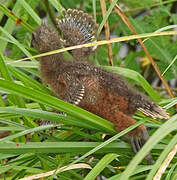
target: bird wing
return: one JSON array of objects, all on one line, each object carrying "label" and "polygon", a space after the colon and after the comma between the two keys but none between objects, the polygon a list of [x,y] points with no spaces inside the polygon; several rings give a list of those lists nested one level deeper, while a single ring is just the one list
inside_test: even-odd
[{"label": "bird wing", "polygon": [[[64,17],[61,19],[56,19],[58,27],[60,29],[64,36],[64,42],[66,42],[64,46],[71,46],[78,45],[82,44],[89,43],[96,41],[96,30],[97,28],[96,23],[95,23],[93,18],[86,13],[83,13],[85,12],[74,9],[68,9],[67,11],[65,10],[63,11]],[[70,51],[74,59],[78,60],[78,61],[86,59],[92,52],[94,52],[97,47],[95,45],[94,47],[84,48],[72,50]]]},{"label": "bird wing", "polygon": [[85,97],[85,101],[89,96],[91,97],[93,93],[96,94],[100,93],[99,92],[99,83],[98,78],[93,76],[94,75],[89,75],[77,74],[77,73],[75,74],[67,72],[64,73],[60,74],[57,80],[61,90],[60,91],[60,98],[67,102],[68,102],[75,105],[79,105],[79,104]]}]

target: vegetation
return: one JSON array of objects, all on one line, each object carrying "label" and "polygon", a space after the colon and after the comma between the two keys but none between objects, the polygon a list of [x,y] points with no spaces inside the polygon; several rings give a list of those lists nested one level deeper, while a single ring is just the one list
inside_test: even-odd
[{"label": "vegetation", "polygon": [[[0,71],[1,75],[0,82],[0,163],[0,179],[13,180],[42,173],[41,178],[49,179],[60,179],[64,180],[77,179],[92,180],[99,176],[111,180],[159,179],[157,175],[166,180],[177,180],[177,156],[175,152],[177,148],[177,117],[176,110],[177,98],[175,98],[177,81],[177,43],[175,30],[177,26],[177,0],[146,0],[142,1],[134,0],[106,1],[107,11],[105,15],[104,10],[104,1],[86,0],[63,1],[55,0],[0,0]],[[136,124],[119,133],[115,131],[113,124],[93,114],[58,99],[52,95],[49,88],[42,84],[38,70],[38,62],[35,55],[43,56],[30,46],[31,32],[44,21],[54,26],[54,18],[62,16],[61,10],[64,6],[65,9],[72,8],[80,9],[92,15],[100,26],[97,33],[100,41],[106,39],[104,30],[108,31],[108,26],[103,28],[107,18],[112,39],[118,36],[111,45],[113,57],[111,62],[111,50],[107,50],[108,41],[101,41],[96,43],[99,47],[95,54],[90,57],[91,62],[101,65],[110,70],[125,76],[130,83],[141,91],[145,93],[152,99],[168,110],[171,119],[157,121],[138,112],[133,117],[137,120]],[[149,129],[150,139],[136,155],[132,152],[130,145],[118,138],[143,122]],[[144,158],[150,150],[155,161],[154,165],[148,165]],[[137,39],[142,36],[147,52],[140,46]],[[114,9],[115,3],[125,12],[120,15]],[[47,123],[39,126],[40,119],[58,123]],[[138,35],[132,36],[131,24]],[[68,116],[56,113],[52,110],[63,112]],[[127,26],[124,22],[128,16]],[[112,138],[102,138],[106,135]],[[66,51],[65,56],[69,56]],[[25,56],[29,59],[24,60]]]}]

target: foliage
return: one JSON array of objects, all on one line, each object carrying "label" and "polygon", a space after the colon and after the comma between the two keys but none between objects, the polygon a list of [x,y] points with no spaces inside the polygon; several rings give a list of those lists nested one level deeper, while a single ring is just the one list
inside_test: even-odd
[{"label": "foliage", "polygon": [[[76,8],[81,9],[86,12],[95,15],[97,24],[101,24],[106,19],[102,17],[100,2],[92,0],[87,1],[77,0],[74,1],[54,0],[45,1],[21,0],[14,1],[10,0],[0,0],[0,71],[1,75],[0,84],[0,137],[7,133],[9,135],[0,139],[0,179],[19,179],[24,177],[49,171],[66,166],[73,165],[78,163],[89,164],[86,169],[82,164],[78,169],[73,166],[69,171],[66,167],[58,172],[54,172],[51,178],[66,179],[95,179],[98,175],[103,176],[110,180],[117,179],[152,179],[159,168],[169,153],[173,148],[177,142],[176,133],[177,115],[175,115],[175,110],[176,98],[170,98],[166,92],[164,92],[159,79],[144,52],[140,47],[136,40],[127,41],[112,44],[114,67],[108,66],[108,54],[106,45],[99,47],[95,54],[90,57],[91,62],[101,65],[110,70],[123,75],[130,82],[132,86],[137,86],[140,91],[144,91],[152,99],[167,107],[171,117],[168,121],[156,121],[137,112],[134,117],[138,121],[136,124],[117,134],[114,128],[113,124],[93,114],[58,99],[52,95],[49,88],[42,84],[38,70],[38,61],[33,58],[27,61],[16,61],[26,57],[31,57],[38,54],[36,50],[30,46],[31,32],[45,20],[54,27],[52,20],[53,16],[61,16],[61,8]],[[138,34],[148,33],[152,33],[156,31],[163,31],[164,27],[169,30],[177,29],[176,0],[163,1],[149,0],[144,1],[132,0],[125,1],[117,1],[126,14]],[[170,66],[164,76],[173,89],[177,83],[175,78],[177,77],[177,62],[175,58],[177,50],[177,46],[176,35],[172,36],[162,36],[145,39],[145,45],[159,67],[160,71],[163,72]],[[139,153],[135,156],[131,150],[130,145],[118,138],[139,125],[144,122],[149,129],[149,133],[151,137]],[[131,35],[132,33],[113,9],[108,18],[112,37],[125,36]],[[170,179],[174,180],[177,176],[177,156],[175,156],[164,173],[163,178],[167,180]],[[148,151],[152,152],[153,158],[157,162],[153,165],[148,165],[143,159]],[[44,124],[38,127],[40,119],[60,123],[58,124]],[[152,83],[160,87],[159,94],[152,87]],[[109,139],[104,141],[103,137],[106,133],[113,136]],[[54,109],[67,114],[67,116],[53,112]],[[99,39],[105,39],[104,31],[102,30]],[[107,9],[110,7],[110,3],[106,1]],[[89,171],[89,167],[94,168]],[[127,49],[125,53],[123,49]]]}]

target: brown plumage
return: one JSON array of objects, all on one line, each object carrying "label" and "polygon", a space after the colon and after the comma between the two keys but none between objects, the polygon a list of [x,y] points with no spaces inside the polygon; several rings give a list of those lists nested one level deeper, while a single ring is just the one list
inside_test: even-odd
[{"label": "brown plumage", "polygon": [[[64,36],[64,47],[78,45],[82,44],[89,43],[96,41],[96,32],[97,26],[92,17],[82,11],[81,11],[69,9],[66,11],[67,10],[63,10],[64,17],[61,19],[56,19],[59,30],[60,29]],[[88,56],[92,53],[94,52],[97,47],[95,45],[94,47],[90,47],[81,49],[71,50],[70,52],[74,59],[78,61],[86,61]]]},{"label": "brown plumage", "polygon": [[[166,111],[151,101],[143,95],[130,88],[121,76],[106,70],[100,67],[96,67],[87,63],[79,61],[65,61],[63,58],[62,53],[43,57],[41,57],[40,61],[42,77],[45,83],[50,85],[53,91],[57,96],[65,101],[69,102],[108,120],[113,123],[119,132],[136,123],[136,121],[132,117],[136,110],[141,110],[144,114],[152,116],[154,118],[161,118],[168,119],[168,115]],[[36,29],[36,30],[33,34],[32,41],[32,45],[41,53],[61,48],[60,38],[57,31],[46,25],[42,25]],[[131,145],[135,153],[142,147],[149,137],[145,125],[141,125],[126,135],[130,139]],[[148,161],[151,161],[151,155],[147,156]],[[74,60],[76,55],[78,54],[76,50],[74,54]],[[78,52],[83,55],[81,48]],[[72,46],[78,43],[76,42],[72,42]],[[71,31],[70,27],[67,31]]]}]

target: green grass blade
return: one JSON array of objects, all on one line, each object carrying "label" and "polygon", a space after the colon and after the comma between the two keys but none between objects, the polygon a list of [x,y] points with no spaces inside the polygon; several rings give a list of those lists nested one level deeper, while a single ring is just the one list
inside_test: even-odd
[{"label": "green grass blade", "polygon": [[4,80],[0,80],[0,88],[8,92],[17,94],[30,99],[46,105],[58,110],[66,113],[71,116],[81,119],[84,119],[85,122],[91,125],[92,125],[92,122],[96,124],[100,127],[102,126],[102,130],[106,131],[110,133],[114,133],[116,132],[113,128],[113,124],[99,117],[82,109],[65,102],[55,97],[53,97],[47,94],[42,93],[42,92],[19,85],[15,83]]},{"label": "green grass blade", "polygon": [[12,166],[0,166],[0,173],[3,173],[10,170],[11,169],[18,171],[26,169],[25,170],[29,173],[37,173],[35,174],[40,173],[44,172],[44,171],[37,168],[35,168],[24,166],[10,165]]},{"label": "green grass blade", "polygon": [[[8,70],[8,68],[7,68],[5,63],[4,62],[4,57],[0,52],[0,65],[1,69],[0,67],[1,76],[5,79],[11,81],[12,81],[12,78]],[[24,106],[24,103],[21,103],[19,98],[17,96],[13,95],[8,95],[8,99],[14,104],[20,106],[18,107],[23,106]]]},{"label": "green grass blade", "polygon": [[59,2],[60,1],[54,0],[49,0],[49,1],[55,9],[57,9],[58,12],[61,16],[62,14],[61,12],[63,8]]},{"label": "green grass blade", "polygon": [[[152,165],[144,166],[140,165],[142,166],[138,166],[135,171],[134,171],[132,175],[135,175],[141,173],[145,173],[143,172],[151,170],[153,166]],[[118,180],[120,177],[122,173],[119,174],[114,176],[113,176],[106,180]]]},{"label": "green grass blade", "polygon": [[4,62],[4,57],[0,52],[0,65],[1,69],[0,67],[1,75],[4,79],[9,80],[11,81],[12,79],[6,66]]},{"label": "green grass blade", "polygon": [[51,124],[49,125],[41,126],[34,128],[28,129],[12,135],[5,137],[0,139],[0,142],[10,141],[16,138],[26,135],[30,133],[41,131],[52,128],[56,127],[56,125]]},{"label": "green grass blade", "polygon": [[[17,127],[0,127],[0,131],[21,131],[25,130],[25,128]],[[1,140],[1,139],[0,138],[0,140]]]},{"label": "green grass blade", "polygon": [[174,171],[177,166],[177,163],[173,164],[173,165],[169,171],[165,179],[166,180],[172,180],[172,178]]},{"label": "green grass blade", "polygon": [[92,0],[93,13],[93,16],[96,23],[96,0]]},{"label": "green grass blade", "polygon": [[[173,60],[172,60],[168,66],[164,71],[162,74],[164,77],[164,75],[175,62],[177,59],[177,55],[176,55]],[[175,65],[174,64],[174,66],[175,66]]]},{"label": "green grass blade", "polygon": [[176,129],[176,124],[175,126],[177,119],[177,115],[175,115],[172,117],[161,126],[150,138],[141,149],[136,155],[133,159],[129,164],[126,169],[122,174],[120,178],[120,180],[128,180],[137,166],[140,162],[153,147],[156,144],[163,138],[168,134]]},{"label": "green grass blade", "polygon": [[5,30],[3,29],[5,28],[0,27],[0,31],[2,31],[12,42],[13,40],[13,43],[17,45],[18,48],[22,50],[23,53],[29,57],[33,56],[31,54],[31,53],[26,50],[22,44],[17,41],[14,37]]},{"label": "green grass blade", "polygon": [[17,79],[24,83],[25,85],[33,88],[38,90],[42,90],[41,91],[49,93],[49,90],[40,83],[32,78],[28,75],[27,75],[18,69],[15,68],[11,66],[8,66],[8,68],[11,72],[16,78]]},{"label": "green grass blade", "polygon": [[[13,20],[9,18],[3,28],[3,29],[9,33],[10,34],[12,33],[14,28],[16,25],[16,24]],[[15,4],[12,10],[12,12],[18,16],[21,9],[20,0],[18,0]],[[6,47],[8,42],[4,41],[1,41],[0,52],[3,53]],[[5,36],[4,34],[3,37]]]},{"label": "green grass blade", "polygon": [[[36,153],[65,153],[73,153],[78,154],[82,153],[82,154],[87,152],[98,146],[103,143],[97,142],[66,142],[62,141],[64,142],[29,142],[25,143],[7,142],[0,142],[0,153],[7,154],[17,154]],[[125,143],[119,142],[115,142],[117,143],[110,143],[110,144],[103,147],[97,151],[95,152],[98,153],[102,153],[125,152],[125,150],[128,152],[132,151],[131,150],[129,145]]]},{"label": "green grass blade", "polygon": [[170,103],[169,101],[169,104],[165,105],[164,108],[168,109],[172,107],[177,104],[177,98],[172,98],[174,99],[169,99]]},{"label": "green grass blade", "polygon": [[176,134],[167,146],[159,157],[155,164],[154,164],[152,169],[148,175],[147,180],[149,180],[153,179],[154,176],[159,167],[161,166],[166,157],[172,149],[177,143],[177,134]]},{"label": "green grass blade", "polygon": [[5,63],[14,67],[29,68],[33,68],[37,69],[38,68],[38,64],[40,63],[36,62],[32,62],[20,61],[14,61],[8,62],[10,61],[4,61],[7,62]]},{"label": "green grass blade", "polygon": [[[16,23],[18,19],[18,17],[13,13],[12,15],[12,12],[4,6],[5,5],[0,4],[0,10],[9,17]],[[23,26],[30,32],[34,31],[33,30],[26,22],[22,21],[21,24]]]},{"label": "green grass blade", "polygon": [[84,179],[85,180],[92,180],[96,178],[105,167],[117,157],[118,157],[118,155],[113,153],[109,154],[106,154],[96,165],[87,175]]},{"label": "green grass blade", "polygon": [[[153,48],[157,50],[156,51],[160,53],[163,58],[169,65],[167,68],[170,68],[168,67],[173,66],[171,67],[175,73],[177,73],[177,68],[174,63],[175,60],[176,62],[176,56],[172,61],[172,58],[170,52],[163,48],[158,45],[153,39],[149,39],[151,43],[152,47],[155,47]],[[165,74],[164,71],[163,74]]]},{"label": "green grass blade", "polygon": [[[8,1],[1,2],[3,1],[0,2],[6,7],[10,7],[8,6],[10,5],[12,0]],[[4,13],[2,12],[0,12],[0,21],[1,21],[4,15]]]},{"label": "green grass blade", "polygon": [[[17,127],[25,129],[27,129],[29,128],[21,124],[8,120],[0,118],[0,122],[3,124],[7,124],[8,125]],[[7,115],[6,117],[8,118]]]},{"label": "green grass blade", "polygon": [[124,135],[128,132],[139,126],[139,125],[143,123],[144,122],[137,122],[137,123],[131,126],[117,134],[112,137],[106,141],[102,143],[98,146],[94,148],[90,151],[85,154],[70,164],[74,164],[79,162],[85,158],[93,153],[94,153],[99,150],[101,149],[112,142],[116,140],[120,137]]},{"label": "green grass blade", "polygon": [[23,116],[27,116],[35,118],[42,119],[49,121],[56,122],[72,126],[84,127],[90,129],[96,129],[100,130],[104,124],[99,126],[98,125],[96,122],[92,122],[92,124],[90,124],[87,122],[83,121],[83,119],[79,120],[81,119],[66,116],[60,115],[56,113],[43,111],[38,109],[34,109],[20,108],[2,107],[0,107],[0,111],[5,112],[16,114],[19,114]]},{"label": "green grass blade", "polygon": [[34,20],[38,25],[41,25],[41,19],[40,18],[36,13],[31,7],[25,0],[20,0],[21,6],[24,7],[24,8],[26,11]]},{"label": "green grass blade", "polygon": [[[176,74],[177,70],[177,69],[174,63],[173,61],[172,63],[172,59],[171,54],[165,47],[165,45],[160,45],[153,39],[147,38],[149,39],[144,40],[146,41],[145,44],[147,47],[148,49],[148,43],[150,47],[151,45],[151,48],[154,47],[152,48],[156,50],[156,54],[157,52],[162,58],[163,56],[163,60],[167,62],[169,64],[171,64],[167,67],[167,71],[169,67],[172,66],[172,68]],[[137,23],[136,22],[132,17],[131,19],[131,23],[132,21],[134,28],[135,26],[137,30],[138,29],[141,33],[145,33],[146,31],[147,30],[143,29],[143,26],[142,26]],[[157,32],[162,32],[160,31],[156,30],[158,31],[154,31]],[[161,74],[164,75],[164,74],[165,73]]]},{"label": "green grass blade", "polygon": [[1,154],[0,152],[0,160],[1,160],[9,158],[16,156],[17,155],[11,154]]},{"label": "green grass blade", "polygon": [[97,37],[98,37],[102,30],[104,26],[104,25],[108,19],[108,18],[112,11],[118,0],[113,0],[108,9],[99,27],[97,33]]}]

